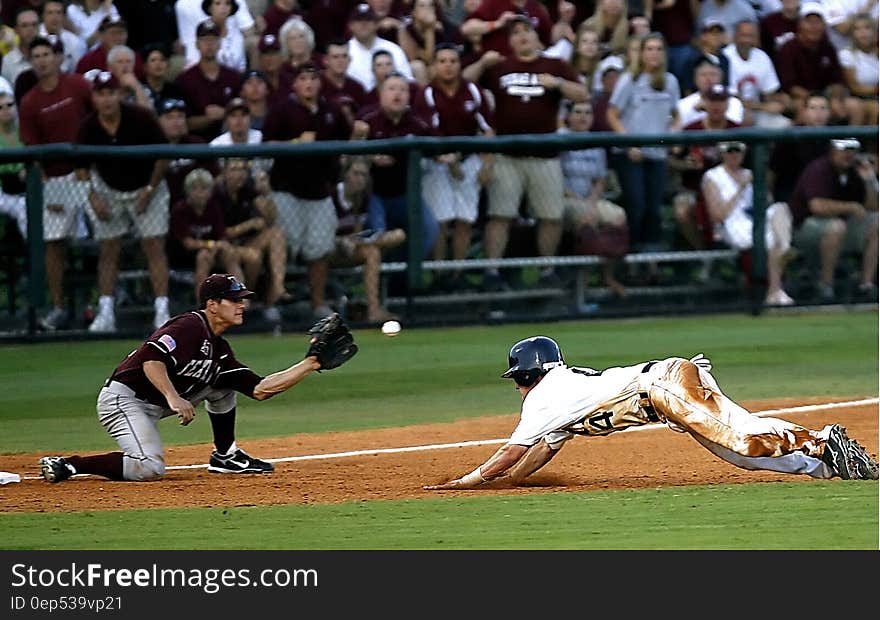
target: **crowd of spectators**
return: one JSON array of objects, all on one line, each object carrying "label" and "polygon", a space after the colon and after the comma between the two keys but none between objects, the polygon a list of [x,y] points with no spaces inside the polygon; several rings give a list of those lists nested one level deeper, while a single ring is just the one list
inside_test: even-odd
[{"label": "crowd of spectators", "polygon": [[[606,131],[620,134],[763,127],[878,124],[878,0],[279,0],[4,0],[0,5],[0,147],[61,142],[108,145],[301,143],[409,136],[482,136]],[[697,250],[719,242],[746,251],[751,247],[751,179],[745,144],[727,142],[672,149],[663,146],[613,147],[564,153],[525,149],[492,154],[445,153],[422,161],[421,232],[410,229],[406,182],[409,160],[398,154],[260,159],[51,161],[44,165],[46,264],[51,307],[41,323],[50,330],[68,323],[63,284],[68,241],[85,234],[100,242],[99,307],[91,331],[112,332],[121,240],[133,235],[147,258],[158,326],[168,318],[168,265],[191,268],[197,279],[214,268],[238,274],[262,289],[266,319],[279,320],[278,305],[293,298],[285,289],[284,265],[304,263],[312,312],[319,317],[331,311],[324,297],[329,267],[342,263],[375,264],[384,257],[407,257],[406,245],[420,238],[423,258],[465,258],[478,240],[487,259],[511,253],[511,225],[521,219],[533,220],[536,254],[556,256],[566,235],[593,235],[600,226],[625,227],[628,252],[645,252],[664,248],[664,218],[673,220],[678,242]],[[876,142],[780,143],[772,155],[768,247],[773,252],[767,304],[794,304],[782,286],[785,258],[802,238],[822,256],[819,290],[824,299],[834,299],[834,263],[850,245],[868,258],[860,291],[876,297],[876,237],[864,223],[876,218]],[[3,166],[1,206],[23,229],[21,168]],[[373,281],[367,282],[370,320],[387,320]],[[803,178],[802,171],[827,158],[829,183]],[[497,269],[488,269],[481,283],[489,291],[509,287]],[[559,275],[549,266],[539,273],[539,284],[558,286]],[[465,285],[459,273],[432,282],[453,290]],[[356,175],[366,172],[369,198],[355,197]],[[605,269],[605,281],[618,295],[626,292],[612,270]],[[845,206],[827,206],[833,194],[846,195]],[[369,205],[357,219],[344,205]]]}]

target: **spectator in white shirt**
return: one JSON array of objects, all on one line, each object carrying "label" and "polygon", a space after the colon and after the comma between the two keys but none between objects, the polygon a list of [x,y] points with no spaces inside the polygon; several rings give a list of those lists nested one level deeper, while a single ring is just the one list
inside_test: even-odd
[{"label": "spectator in white shirt", "polygon": [[[258,144],[262,142],[263,136],[262,132],[251,127],[250,111],[247,102],[239,96],[229,102],[226,107],[225,123],[227,131],[219,135],[210,142],[210,146],[221,146]],[[253,160],[251,167],[254,170],[264,170],[268,171],[272,163],[271,159],[258,159]],[[220,165],[225,167],[225,160],[221,160]]]},{"label": "spectator in white shirt", "polygon": [[47,0],[42,6],[41,24],[39,30],[40,36],[48,37],[50,34],[59,37],[63,45],[64,51],[64,58],[60,69],[62,73],[70,73],[74,70],[78,61],[86,53],[86,46],[83,40],[75,33],[64,28],[65,4],[62,0]]},{"label": "spectator in white shirt", "polygon": [[395,69],[402,74],[410,81],[414,80],[410,64],[404,51],[397,44],[377,36],[379,22],[378,18],[368,4],[362,3],[356,6],[349,20],[349,26],[352,36],[348,43],[350,60],[347,75],[359,81],[363,86],[366,92],[370,92],[375,86],[375,78],[372,71],[372,60],[374,52],[381,50],[387,51],[393,57]]},{"label": "spectator in white shirt", "polygon": [[[704,60],[695,66],[693,79],[696,91],[680,99],[677,104],[677,109],[680,122],[680,126],[684,127],[696,121],[701,120],[707,115],[704,98],[705,95],[713,85],[721,84],[723,73],[720,67],[708,60]],[[728,99],[726,118],[731,121],[741,125],[751,125],[751,115],[746,116],[742,101],[737,97],[731,95]]]},{"label": "spectator in white shirt", "polygon": [[76,0],[67,6],[66,13],[68,19],[73,28],[73,32],[81,38],[87,49],[98,43],[100,35],[99,27],[103,19],[109,15],[119,20],[120,16],[112,0]]},{"label": "spectator in white shirt", "polygon": [[[199,55],[196,45],[196,29],[199,23],[204,21],[209,12],[202,7],[207,4],[204,0],[177,0],[175,7],[179,36],[181,43],[186,51],[186,65],[190,66],[198,61]],[[251,47],[251,37],[254,37],[256,31],[254,19],[246,2],[233,0],[233,4],[238,7],[227,19],[227,27],[232,30],[240,31],[245,38],[245,45],[249,55],[255,44]]]},{"label": "spectator in white shirt", "polygon": [[851,44],[839,51],[839,58],[847,86],[852,95],[863,100],[865,104],[865,116],[863,122],[870,125],[878,123],[878,85],[880,85],[880,67],[878,67],[878,26],[877,19],[865,13],[856,15],[852,23],[852,31]]}]

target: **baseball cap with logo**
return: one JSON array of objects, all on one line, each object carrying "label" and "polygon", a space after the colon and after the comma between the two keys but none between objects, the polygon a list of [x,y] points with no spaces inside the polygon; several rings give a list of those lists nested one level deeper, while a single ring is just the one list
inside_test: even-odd
[{"label": "baseball cap with logo", "polygon": [[99,32],[102,32],[110,28],[114,27],[118,27],[123,28],[127,30],[127,24],[125,20],[118,16],[108,15],[102,19],[99,25]]},{"label": "baseball cap with logo", "polygon": [[378,17],[370,6],[370,5],[365,2],[356,5],[349,18],[349,21],[366,20],[378,21]]},{"label": "baseball cap with logo", "polygon": [[203,307],[209,299],[220,299],[239,300],[254,297],[255,293],[251,290],[247,289],[245,285],[230,274],[215,274],[211,275],[201,283],[198,293],[199,302]]},{"label": "baseball cap with logo", "polygon": [[159,102],[157,109],[157,114],[160,116],[173,111],[186,111],[186,104],[183,100],[175,98],[166,98]]},{"label": "baseball cap with logo", "polygon": [[110,71],[98,71],[92,79],[92,90],[109,89],[118,89],[120,85],[116,77]]},{"label": "baseball cap with logo", "polygon": [[624,71],[624,61],[620,56],[610,55],[602,59],[597,67],[597,71],[600,76],[603,76],[608,70],[615,70],[619,72]]},{"label": "baseball cap with logo", "polygon": [[700,28],[700,32],[705,32],[714,29],[720,29],[721,31],[725,31],[724,24],[717,18],[710,17],[703,20]]},{"label": "baseball cap with logo", "polygon": [[215,23],[211,18],[204,20],[197,25],[196,32],[196,38],[207,36],[215,36],[220,37],[221,33],[219,28]]},{"label": "baseball cap with logo", "polygon": [[711,85],[704,95],[707,100],[712,101],[726,101],[730,95],[729,90],[722,84]]},{"label": "baseball cap with logo", "polygon": [[244,111],[249,113],[249,108],[246,102],[241,97],[237,97],[230,100],[226,105],[225,110],[227,115],[234,111],[239,110]]},{"label": "baseball cap with logo", "polygon": [[258,45],[258,49],[260,53],[281,52],[281,45],[278,37],[272,34],[264,34],[260,39]]}]

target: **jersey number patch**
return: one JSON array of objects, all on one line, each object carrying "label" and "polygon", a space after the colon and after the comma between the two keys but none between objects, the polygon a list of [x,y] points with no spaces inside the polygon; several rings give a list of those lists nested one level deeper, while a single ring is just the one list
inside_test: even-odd
[{"label": "jersey number patch", "polygon": [[586,419],[589,425],[599,430],[606,431],[613,430],[613,425],[611,424],[612,412],[607,411],[603,412],[599,412]]}]

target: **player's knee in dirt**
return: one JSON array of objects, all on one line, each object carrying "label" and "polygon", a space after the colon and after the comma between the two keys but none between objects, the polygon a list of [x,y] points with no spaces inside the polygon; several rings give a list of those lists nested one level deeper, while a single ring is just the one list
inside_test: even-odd
[{"label": "player's knee in dirt", "polygon": [[161,457],[146,457],[142,459],[129,461],[129,466],[125,472],[127,480],[136,481],[146,481],[157,480],[164,477],[166,469],[164,461]]}]

